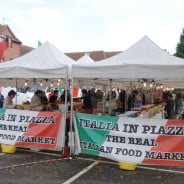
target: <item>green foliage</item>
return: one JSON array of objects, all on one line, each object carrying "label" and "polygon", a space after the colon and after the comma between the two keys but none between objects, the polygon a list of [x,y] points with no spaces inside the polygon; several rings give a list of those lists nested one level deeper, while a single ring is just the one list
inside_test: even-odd
[{"label": "green foliage", "polygon": [[180,40],[178,44],[177,43],[176,52],[174,55],[178,57],[184,58],[184,29],[183,29],[181,34],[180,35]]}]

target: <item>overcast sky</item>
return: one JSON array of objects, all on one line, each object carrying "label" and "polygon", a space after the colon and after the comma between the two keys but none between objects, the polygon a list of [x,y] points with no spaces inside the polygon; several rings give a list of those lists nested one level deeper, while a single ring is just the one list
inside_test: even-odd
[{"label": "overcast sky", "polygon": [[64,52],[93,51],[95,50],[116,51],[124,51],[144,36],[145,34],[158,45],[172,54],[175,52],[176,45],[179,41],[179,37],[183,27],[184,27],[184,0],[103,0],[0,0],[0,23],[3,24],[3,16],[5,19],[4,24],[8,24],[10,28],[14,33],[23,43],[25,45],[36,47],[39,39],[43,44],[47,40]]}]

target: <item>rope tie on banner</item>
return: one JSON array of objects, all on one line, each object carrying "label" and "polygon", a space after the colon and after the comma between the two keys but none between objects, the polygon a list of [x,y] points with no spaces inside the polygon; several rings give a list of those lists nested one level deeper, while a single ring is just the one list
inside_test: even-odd
[{"label": "rope tie on banner", "polygon": [[53,159],[45,160],[32,162],[20,164],[12,165],[10,166],[0,167],[0,170],[11,169],[19,167],[29,166],[41,163],[45,163],[52,162],[60,161],[68,159],[73,159],[70,157],[66,158]]}]

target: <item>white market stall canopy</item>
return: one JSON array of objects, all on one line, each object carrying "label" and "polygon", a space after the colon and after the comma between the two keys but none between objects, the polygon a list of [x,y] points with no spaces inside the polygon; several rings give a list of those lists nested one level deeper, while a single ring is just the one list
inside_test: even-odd
[{"label": "white market stall canopy", "polygon": [[108,58],[104,60],[99,61],[98,63],[103,64],[113,65],[132,64],[136,64],[155,65],[184,65],[184,59],[173,56],[166,52],[166,50],[162,49],[152,41],[149,37],[145,36],[144,37],[132,46],[123,52],[122,52],[119,54],[112,57]]},{"label": "white market stall canopy", "polygon": [[96,62],[92,65],[72,65],[72,74],[74,78],[89,78],[124,79],[136,79],[140,78],[163,79],[184,79],[184,60],[170,55],[166,51],[161,49],[146,36],[141,39],[141,40],[131,47],[124,52],[110,58],[102,61]]},{"label": "white market stall canopy", "polygon": [[78,59],[76,63],[77,64],[83,64],[81,65],[85,64],[83,65],[88,64],[94,64],[95,61],[87,54],[85,54],[85,55]]},{"label": "white market stall canopy", "polygon": [[169,66],[163,65],[138,65],[134,64],[130,65],[129,64],[125,64],[123,65],[108,65],[79,66],[72,66],[72,74],[74,78],[97,78],[118,79],[127,79],[146,78],[167,79],[180,79],[184,78],[184,65],[180,66],[181,65],[167,65]]},{"label": "white market stall canopy", "polygon": [[35,49],[27,54],[15,59],[4,63],[0,63],[0,78],[66,78],[68,74],[68,66],[74,64],[75,62],[50,43],[46,41],[46,43]]}]

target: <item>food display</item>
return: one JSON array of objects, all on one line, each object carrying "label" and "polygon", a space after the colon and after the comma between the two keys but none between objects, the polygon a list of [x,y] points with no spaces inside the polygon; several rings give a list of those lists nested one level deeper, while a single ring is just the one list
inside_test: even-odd
[{"label": "food display", "polygon": [[136,109],[135,107],[133,111],[128,111],[122,114],[118,115],[120,117],[124,117],[141,118],[150,118],[163,119],[164,108],[164,104],[154,105],[156,104],[149,104],[145,106],[141,106],[139,110],[134,110]]}]

